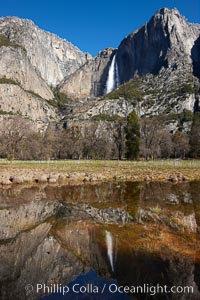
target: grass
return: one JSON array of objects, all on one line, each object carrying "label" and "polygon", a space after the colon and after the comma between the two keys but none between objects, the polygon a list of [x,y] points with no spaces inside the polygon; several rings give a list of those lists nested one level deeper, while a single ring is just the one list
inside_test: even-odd
[{"label": "grass", "polygon": [[[48,166],[66,168],[70,168],[72,167],[76,169],[94,168],[105,167],[116,168],[120,167],[131,168],[160,168],[175,168],[179,169],[186,168],[200,168],[200,160],[180,160],[171,159],[167,160],[162,160],[140,161],[130,161],[108,160],[46,160],[36,161],[32,160],[28,161],[24,160],[16,160],[12,162],[13,165],[20,166],[34,166],[38,167],[43,166]],[[10,163],[6,160],[2,159],[0,161],[0,165],[6,165]]]},{"label": "grass", "polygon": [[11,111],[8,111],[0,110],[0,115],[13,115],[15,114]]},{"label": "grass", "polygon": [[4,75],[4,77],[0,78],[0,84],[10,84],[19,85],[19,82],[16,81],[12,79],[8,78],[7,79]]},{"label": "grass", "polygon": [[4,46],[7,47],[21,48],[22,49],[26,52],[26,49],[22,46],[10,41],[9,38],[3,35],[0,35],[0,47]]},{"label": "grass", "polygon": [[167,181],[170,176],[175,176],[182,175],[188,178],[188,180],[200,180],[200,160],[168,160],[146,161],[117,161],[83,160],[77,161],[79,160],[41,161],[15,161],[0,160],[0,172],[3,171],[13,172],[16,170],[21,171],[29,169],[35,171],[45,171],[73,173],[87,173],[99,175],[103,175],[104,180],[131,181],[143,181],[145,178],[150,176],[152,181]]},{"label": "grass", "polygon": [[[65,167],[73,166],[74,167],[78,166],[79,167],[89,167],[87,166],[96,167],[101,167],[106,166],[113,167],[115,168],[119,166],[130,167],[141,167],[139,168],[148,167],[171,168],[175,167],[180,168],[200,168],[200,160],[180,160],[170,159],[168,160],[162,160],[140,161],[130,161],[108,160],[47,160],[35,161],[31,160],[31,161],[16,160],[12,163],[18,165],[37,165],[35,166],[47,165]],[[0,161],[0,165],[3,164],[7,164],[7,160],[1,159]]]},{"label": "grass", "polygon": [[158,205],[150,208],[151,212],[156,213],[154,214],[159,214],[163,211],[162,210]]},{"label": "grass", "polygon": [[123,118],[117,115],[112,115],[102,114],[98,114],[100,115],[96,115],[91,118],[91,120],[96,121],[104,121],[115,122],[123,120]]},{"label": "grass", "polygon": [[49,104],[60,109],[66,108],[66,104],[67,105],[72,102],[73,104],[73,100],[68,97],[68,96],[63,93],[60,92],[58,88],[53,88],[53,87],[51,88],[54,95],[54,99],[48,100]]},{"label": "grass", "polygon": [[160,121],[166,122],[177,121],[181,124],[187,122],[189,122],[193,120],[193,113],[190,111],[186,109],[183,112],[179,113],[170,113],[170,108],[168,107],[166,111],[166,114],[160,114],[157,116],[154,117]]},{"label": "grass", "polygon": [[39,99],[43,99],[40,95],[31,90],[24,90],[33,96],[39,98]]},{"label": "grass", "polygon": [[[26,92],[32,95],[33,96],[38,98],[44,100],[40,95],[31,90],[25,90],[21,85],[19,81],[9,78],[8,78],[5,76],[4,76],[0,78],[0,84],[7,84],[18,85],[20,87]],[[54,100],[47,101],[48,104],[51,104],[51,102],[49,102]]]}]

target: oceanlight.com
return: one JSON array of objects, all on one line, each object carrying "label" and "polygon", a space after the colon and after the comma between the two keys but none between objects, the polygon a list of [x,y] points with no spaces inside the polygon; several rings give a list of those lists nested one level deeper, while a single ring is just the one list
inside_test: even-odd
[{"label": "oceanlight.com", "polygon": [[118,293],[123,294],[148,294],[152,296],[159,294],[193,294],[194,290],[193,291],[193,286],[174,286],[170,287],[166,285],[161,286],[160,284],[154,285],[146,284],[135,286],[119,286],[115,283],[107,284],[102,285],[104,286],[99,286],[92,284],[81,285],[77,283],[69,287],[67,286],[63,286],[60,284],[52,284],[48,285],[44,284],[37,284],[34,286],[30,284],[26,285],[25,289],[27,295],[31,293],[46,294],[58,293],[62,295],[73,294],[102,294],[109,293],[114,294]]}]

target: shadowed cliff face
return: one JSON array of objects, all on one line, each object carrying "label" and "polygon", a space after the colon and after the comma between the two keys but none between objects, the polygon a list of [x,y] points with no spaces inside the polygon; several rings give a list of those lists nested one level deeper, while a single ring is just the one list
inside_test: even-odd
[{"label": "shadowed cliff face", "polygon": [[[91,267],[98,269],[100,273],[107,274],[107,267],[98,249],[98,245],[94,241],[95,238],[94,225],[90,226],[83,222],[77,223],[72,223],[59,217],[63,207],[58,201],[35,201],[27,204],[0,210],[1,228],[0,251],[0,297],[2,300],[15,299],[38,299],[40,294],[26,294],[25,285],[32,284],[35,288],[37,283],[45,283],[50,285],[53,282],[63,284],[70,281],[83,271],[87,271]],[[65,218],[67,219],[68,211],[64,209]],[[78,218],[81,219],[81,214]]]},{"label": "shadowed cliff face", "polygon": [[[92,237],[89,229],[84,228],[84,224],[69,226],[71,225],[63,226],[62,229],[51,232],[52,225],[48,223],[43,223],[35,228],[20,234],[16,239],[5,244],[0,244],[1,262],[1,270],[0,275],[1,287],[0,291],[1,299],[37,299],[40,295],[26,295],[26,291],[25,288],[26,284],[31,284],[35,287],[37,283],[45,283],[50,285],[53,282],[58,282],[61,284],[68,282],[83,271],[93,266],[93,257],[95,264],[95,259],[99,260],[98,249],[92,248]],[[102,266],[101,268],[106,270],[104,262],[98,261],[97,264]],[[59,240],[59,234],[63,237]]]},{"label": "shadowed cliff face", "polygon": [[195,42],[191,52],[193,63],[193,72],[195,76],[199,78],[200,81],[200,35],[197,40]]},{"label": "shadowed cliff face", "polygon": [[[36,284],[41,283],[48,285],[54,283],[67,284],[83,271],[83,274],[92,268],[100,276],[104,278],[115,277],[119,285],[141,285],[145,283],[190,286],[194,286],[194,295],[182,295],[181,299],[188,300],[198,299],[199,295],[199,278],[198,280],[200,255],[198,228],[199,224],[199,182],[176,185],[165,183],[126,183],[113,183],[51,186],[47,185],[27,186],[16,186],[0,191],[0,218],[1,222],[0,235],[0,299],[5,300],[38,300],[44,293],[36,293]],[[28,284],[33,285],[34,291],[27,293],[24,287]],[[125,212],[133,219],[119,219]],[[144,295],[139,295],[138,299],[151,299]],[[158,295],[154,299],[166,299],[164,295]],[[171,299],[180,299],[178,295],[172,295]]]},{"label": "shadowed cliff face", "polygon": [[165,8],[158,11],[149,22],[136,31],[132,33],[121,42],[118,51],[117,58],[121,83],[128,81],[136,75],[143,75],[149,73],[157,75],[161,68],[173,68],[179,65],[183,68],[188,68],[188,65],[192,65],[191,56],[191,52],[196,40],[198,39],[200,32],[200,26],[188,23],[185,18],[181,16],[179,12],[175,9],[171,10]]}]

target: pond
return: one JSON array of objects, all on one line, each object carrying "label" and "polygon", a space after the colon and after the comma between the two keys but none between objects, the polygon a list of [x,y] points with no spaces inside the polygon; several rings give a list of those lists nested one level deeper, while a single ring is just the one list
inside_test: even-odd
[{"label": "pond", "polygon": [[200,183],[196,182],[176,184],[168,183],[116,182],[90,184],[86,183],[74,185],[19,185],[0,189],[0,300],[77,299],[135,299],[139,300],[148,299],[200,299],[200,246],[199,242],[200,222]]}]

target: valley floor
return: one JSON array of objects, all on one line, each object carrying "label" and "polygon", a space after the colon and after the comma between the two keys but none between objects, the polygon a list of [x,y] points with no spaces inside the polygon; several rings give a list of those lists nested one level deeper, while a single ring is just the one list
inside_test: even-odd
[{"label": "valley floor", "polygon": [[47,182],[52,183],[56,183],[60,181],[77,183],[84,182],[111,181],[170,181],[176,183],[185,181],[200,180],[200,160],[171,160],[145,161],[106,161],[84,160],[76,161],[72,160],[52,161],[15,161],[9,162],[6,160],[0,160],[0,184],[5,185],[34,182],[39,183],[43,183]]}]

